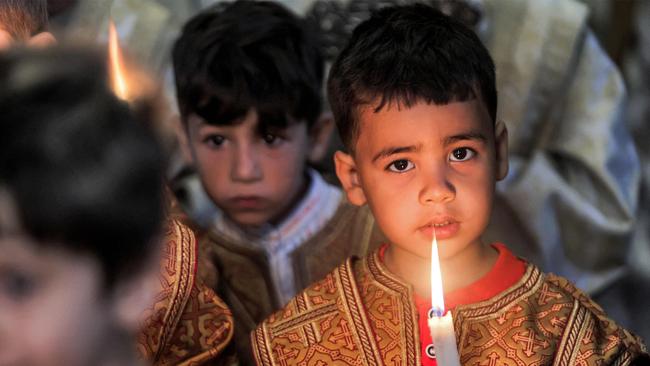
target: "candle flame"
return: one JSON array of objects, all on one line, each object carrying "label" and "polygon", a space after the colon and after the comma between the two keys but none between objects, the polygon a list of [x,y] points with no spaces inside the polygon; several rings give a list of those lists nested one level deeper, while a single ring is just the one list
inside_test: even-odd
[{"label": "candle flame", "polygon": [[119,43],[117,32],[113,21],[110,21],[109,26],[109,49],[110,69],[112,78],[111,82],[114,93],[122,100],[128,100],[129,97],[124,68],[124,63]]},{"label": "candle flame", "polygon": [[438,316],[444,315],[445,308],[444,301],[442,281],[438,249],[438,244],[434,227],[432,243],[431,262],[431,291],[432,311]]}]

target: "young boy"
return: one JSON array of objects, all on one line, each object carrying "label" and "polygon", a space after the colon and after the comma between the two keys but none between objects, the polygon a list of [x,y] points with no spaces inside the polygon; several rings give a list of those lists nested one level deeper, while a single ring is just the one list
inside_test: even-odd
[{"label": "young boy", "polygon": [[155,122],[148,115],[132,113],[124,102],[118,101],[106,86],[105,57],[96,57],[89,50],[55,49],[43,50],[12,50],[0,55],[0,111],[3,117],[0,127],[0,365],[132,365],[141,357],[156,365],[195,365],[216,358],[231,339],[233,329],[231,314],[223,302],[196,278],[197,249],[193,233],[175,220],[165,219],[162,241],[160,228],[163,217],[163,156],[150,128]]},{"label": "young boy", "polygon": [[609,320],[598,306],[563,278],[542,273],[533,265],[515,257],[503,244],[485,245],[480,239],[489,221],[496,182],[508,174],[506,125],[495,120],[497,100],[493,62],[484,46],[471,30],[423,4],[382,9],[356,28],[349,43],[333,65],[327,87],[338,128],[349,153],[337,152],[335,158],[337,174],[352,204],[368,204],[389,243],[363,259],[351,259],[293,299],[284,309],[265,320],[252,336],[255,357],[259,364],[380,364],[435,365],[435,349],[426,323],[431,300],[429,274],[433,231],[437,234],[446,308],[452,311],[461,365],[626,364],[649,361],[641,341]]},{"label": "young boy", "polygon": [[153,300],[150,282],[155,281],[160,239],[159,235],[163,209],[161,177],[163,173],[163,158],[153,134],[107,89],[101,62],[84,51],[32,50],[11,51],[0,54],[0,181],[0,365],[138,365],[135,349],[135,337],[140,315]]},{"label": "young boy", "polygon": [[261,1],[239,1],[206,10],[188,21],[175,45],[173,55],[178,100],[182,121],[180,136],[187,156],[196,169],[206,193],[220,211],[206,238],[219,278],[215,287],[228,303],[235,317],[235,340],[245,363],[250,354],[249,334],[263,319],[282,306],[297,292],[330,271],[348,255],[363,255],[379,236],[368,210],[349,205],[338,188],[328,184],[309,164],[323,157],[333,124],[321,111],[323,62],[315,37],[305,23],[278,4]]},{"label": "young boy", "polygon": [[46,30],[48,25],[47,0],[2,0],[0,3],[0,50],[4,49],[15,42],[20,42],[35,46],[45,46],[55,43],[54,37]]}]

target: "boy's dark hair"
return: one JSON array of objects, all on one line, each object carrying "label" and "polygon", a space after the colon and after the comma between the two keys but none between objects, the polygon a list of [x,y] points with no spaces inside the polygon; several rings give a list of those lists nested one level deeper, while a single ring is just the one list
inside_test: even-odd
[{"label": "boy's dark hair", "polygon": [[459,22],[426,5],[415,5],[390,7],[379,10],[355,29],[349,42],[337,58],[331,69],[328,82],[328,94],[332,110],[342,141],[349,150],[353,152],[358,132],[358,114],[360,107],[376,102],[375,112],[389,104],[394,103],[408,107],[421,101],[438,105],[478,98],[482,99],[492,120],[496,120],[497,96],[496,92],[494,64],[487,50],[475,33]]},{"label": "boy's dark hair", "polygon": [[22,230],[37,241],[39,246],[55,246],[95,258],[102,267],[107,288],[135,274],[151,256],[158,244],[158,234],[163,212],[163,154],[148,121],[139,120],[145,116],[134,114],[125,103],[118,100],[107,86],[104,56],[89,51],[53,48],[14,50],[0,54],[0,187],[8,192],[14,202]]},{"label": "boy's dark hair", "polygon": [[47,0],[0,0],[0,28],[6,30],[15,40],[24,40],[28,39],[35,34],[44,31],[47,27],[48,21],[47,4]]},{"label": "boy's dark hair", "polygon": [[305,22],[277,3],[262,1],[237,1],[226,5],[219,4],[202,12],[193,18],[184,26],[180,37],[174,45],[173,58],[178,104],[184,122],[191,113],[200,116],[208,123],[216,125],[234,125],[252,107],[258,112],[261,130],[270,127],[285,128],[288,124],[306,121],[310,127],[318,118],[321,112],[324,63],[315,35]]}]

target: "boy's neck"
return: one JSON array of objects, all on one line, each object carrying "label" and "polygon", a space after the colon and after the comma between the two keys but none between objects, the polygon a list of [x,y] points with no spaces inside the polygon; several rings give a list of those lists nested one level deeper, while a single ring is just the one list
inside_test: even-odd
[{"label": "boy's neck", "polygon": [[[498,252],[493,248],[480,242],[469,245],[462,251],[447,259],[441,260],[441,269],[443,281],[443,292],[448,293],[466,287],[483,277],[492,269],[498,257]],[[394,245],[390,245],[386,251],[384,262],[390,271],[412,286],[415,293],[420,297],[427,298],[431,297],[431,288],[430,279],[431,263],[430,258],[423,258],[402,249]]]}]

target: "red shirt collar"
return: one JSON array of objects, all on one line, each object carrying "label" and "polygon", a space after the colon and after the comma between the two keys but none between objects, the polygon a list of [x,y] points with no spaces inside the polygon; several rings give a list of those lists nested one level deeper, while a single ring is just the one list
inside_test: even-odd
[{"label": "red shirt collar", "polygon": [[[488,273],[473,283],[465,287],[444,294],[446,309],[452,309],[459,305],[463,305],[475,303],[487,300],[506,290],[517,283],[525,273],[526,269],[526,262],[518,258],[502,243],[491,244],[499,253],[496,263]],[[414,294],[414,300],[418,314],[421,346],[421,357],[423,366],[435,366],[437,361],[428,357],[426,353],[426,349],[432,342],[427,323],[427,315],[431,305],[431,298],[423,298]],[[383,261],[385,250],[389,246],[385,245],[380,248],[379,254],[379,258]]]}]

